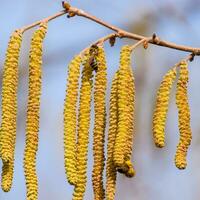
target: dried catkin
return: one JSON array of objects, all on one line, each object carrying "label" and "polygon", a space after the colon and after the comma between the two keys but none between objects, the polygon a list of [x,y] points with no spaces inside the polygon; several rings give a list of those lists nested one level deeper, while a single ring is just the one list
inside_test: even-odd
[{"label": "dried catkin", "polygon": [[87,160],[88,148],[89,138],[90,116],[91,103],[92,83],[92,70],[93,70],[90,65],[88,55],[87,53],[86,57],[87,59],[83,66],[82,76],[80,94],[79,106],[78,125],[77,141],[76,150],[76,158],[77,178],[77,182],[76,182],[74,191],[73,196],[73,200],[81,200],[84,198],[85,188],[86,190],[87,174]]},{"label": "dried catkin", "polygon": [[27,108],[26,131],[26,141],[24,155],[24,170],[26,182],[27,192],[27,200],[38,200],[38,183],[36,171],[36,155],[38,148],[38,143],[39,121],[40,102],[41,90],[41,84],[42,68],[41,70],[42,64],[42,45],[47,29],[47,23],[42,23],[39,28],[39,29],[35,31],[32,38],[30,51],[29,58],[29,84],[28,103]]},{"label": "dried catkin", "polygon": [[175,163],[177,168],[181,169],[185,169],[187,165],[186,157],[187,155],[187,151],[191,142],[192,136],[192,134],[190,124],[190,111],[188,99],[187,88],[189,77],[188,65],[187,62],[182,62],[180,65],[180,75],[177,83],[176,98],[176,102],[178,110],[179,126],[180,138],[179,143],[177,147],[175,158]]},{"label": "dried catkin", "polygon": [[109,200],[114,200],[115,196],[116,184],[117,173],[113,160],[113,153],[115,142],[117,132],[118,122],[118,107],[117,92],[118,72],[117,70],[113,79],[112,83],[110,100],[109,119],[109,127],[108,136],[107,153],[106,172],[106,199]]},{"label": "dried catkin", "polygon": [[[125,46],[121,48],[120,59],[120,65],[118,73],[118,88],[117,86],[118,93],[117,91],[118,97],[118,129],[115,142],[113,157],[115,166],[118,170],[118,171],[126,174],[131,166],[126,164],[127,158],[126,158],[129,153],[128,153],[130,150],[130,146],[132,146],[132,141],[129,141],[130,137],[133,138],[130,135],[133,129],[132,130],[133,123],[131,120],[133,119],[131,115],[132,113],[133,115],[133,110],[132,104],[134,107],[134,88],[132,88],[133,95],[131,99],[130,92],[131,94],[130,87],[130,82],[134,80],[131,79],[131,51],[132,51],[130,46]],[[127,142],[129,143],[127,146]],[[133,84],[132,87],[134,86]]]},{"label": "dried catkin", "polygon": [[3,191],[7,192],[11,189],[13,177],[14,169],[14,156],[15,148],[16,134],[17,112],[17,98],[18,76],[18,72],[19,56],[22,39],[22,32],[19,30],[17,30],[11,35],[6,54],[6,57],[3,70],[2,91],[2,121],[0,131],[0,156],[3,162],[2,175],[2,179],[1,183]]},{"label": "dried catkin", "polygon": [[173,84],[176,78],[176,74],[177,74],[175,66],[174,68],[170,69],[163,78],[163,79],[158,90],[157,95],[155,108],[153,116],[153,129],[152,127],[154,140],[156,146],[160,148],[164,147],[165,143],[165,127],[168,109],[169,100],[170,96],[170,92]]},{"label": "dried catkin", "polygon": [[64,109],[64,148],[65,168],[65,172],[69,183],[75,185],[77,172],[76,169],[76,132],[77,116],[76,111],[77,113],[77,106],[78,96],[79,82],[80,74],[81,56],[79,55],[74,57],[74,58],[69,65],[68,70],[68,74],[67,87],[65,100]]},{"label": "dried catkin", "polygon": [[100,200],[104,199],[105,193],[103,186],[103,174],[105,157],[104,156],[104,145],[105,135],[106,113],[106,99],[105,97],[107,81],[107,72],[105,53],[103,47],[98,47],[97,55],[95,56],[97,64],[96,75],[95,74],[94,95],[94,103],[95,119],[93,135],[93,149],[94,161],[92,177],[93,186],[94,194],[94,200]]}]

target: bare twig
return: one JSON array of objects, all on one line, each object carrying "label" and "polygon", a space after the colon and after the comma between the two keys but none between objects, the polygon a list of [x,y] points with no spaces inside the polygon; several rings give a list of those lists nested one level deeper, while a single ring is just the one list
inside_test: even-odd
[{"label": "bare twig", "polygon": [[[141,40],[146,38],[144,36],[128,32],[124,30],[110,24],[80,9],[73,7],[68,7],[68,8],[67,12],[71,14],[71,16],[75,16],[75,15],[84,17],[91,20],[108,28],[118,33],[118,35],[122,38],[128,38],[137,40]],[[149,43],[156,45],[170,48],[182,51],[190,52],[196,55],[200,55],[200,48],[195,48],[187,46],[182,45],[178,45],[174,43],[163,40],[162,40],[155,35],[154,35],[155,37],[150,40]]]},{"label": "bare twig", "polygon": [[53,15],[46,18],[33,23],[29,25],[25,26],[20,29],[23,33],[24,32],[38,25],[43,22],[48,22],[54,19],[63,15],[67,13],[66,10],[62,10],[64,11],[61,11]]},{"label": "bare twig", "polygon": [[[128,32],[124,30],[110,24],[80,9],[73,7],[69,6],[71,5],[66,2],[63,2],[63,4],[64,10],[61,11],[51,16],[39,21],[35,22],[34,23],[27,26],[22,27],[20,31],[24,32],[38,25],[42,22],[48,22],[61,16],[67,13],[68,17],[79,16],[89,19],[114,31],[115,36],[114,37],[134,39],[135,40],[139,40],[141,41],[146,39],[147,37],[140,35]],[[180,45],[163,40],[162,40],[154,34],[153,37],[147,42],[156,45],[174,49],[182,51],[190,52],[194,55],[200,55],[200,48],[195,48],[188,46]],[[98,40],[98,44],[112,38],[113,37],[109,36],[108,39],[104,37],[103,41],[102,39]]]},{"label": "bare twig", "polygon": [[145,38],[139,41],[135,44],[132,46],[131,45],[131,49],[132,51],[140,45],[143,44],[143,46],[146,50],[148,46],[148,42],[153,38],[151,37],[148,38]]},{"label": "bare twig", "polygon": [[87,50],[91,48],[92,46],[96,46],[101,45],[106,41],[114,37],[119,37],[118,34],[114,33],[107,35],[99,39],[93,43],[91,44],[80,52],[80,55],[83,56]]},{"label": "bare twig", "polygon": [[193,53],[189,55],[185,58],[180,61],[174,65],[175,68],[180,66],[182,62],[192,62],[195,56]]}]

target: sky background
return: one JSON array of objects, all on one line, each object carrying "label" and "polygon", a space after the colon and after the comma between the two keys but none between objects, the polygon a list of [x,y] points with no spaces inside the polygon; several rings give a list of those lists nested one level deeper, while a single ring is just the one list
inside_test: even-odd
[{"label": "sky background", "polygon": [[[175,87],[172,92],[166,128],[166,148],[158,149],[153,145],[151,125],[156,92],[163,75],[176,63],[188,55],[188,53],[166,48],[150,45],[146,51],[140,46],[133,52],[132,63],[136,81],[136,128],[133,158],[136,170],[136,177],[128,179],[121,175],[118,176],[116,200],[175,200],[179,199],[186,200],[199,200],[200,173],[198,173],[200,162],[199,155],[200,145],[200,92],[199,69],[200,61],[197,56],[190,65],[189,100],[191,110],[191,123],[193,134],[193,140],[188,155],[188,167],[183,172],[175,168],[174,161],[174,156],[179,137],[177,109],[175,103]],[[63,141],[63,105],[65,94],[67,74],[67,66],[73,56],[97,39],[112,32],[106,28],[80,17],[68,19],[64,16],[50,22],[47,35],[44,44],[43,69],[39,142],[39,147],[37,159],[37,170],[39,182],[39,200],[59,200],[72,199],[73,187],[68,184],[65,178],[64,168]],[[106,0],[70,0],[72,5],[87,11],[106,21],[129,31],[147,36],[151,36],[154,32],[161,38],[175,43],[200,47],[200,24],[199,20],[200,14],[200,0],[151,0],[147,1],[123,0],[110,1]],[[46,17],[62,10],[61,1],[55,0],[17,0],[13,1],[1,0],[0,13],[0,85],[2,81],[2,70],[8,41],[12,31],[23,26]],[[34,29],[24,33],[20,61],[20,74],[18,100],[18,125],[15,158],[15,172],[12,190],[8,193],[0,192],[0,200],[22,200],[26,198],[25,182],[23,172],[23,154],[25,142],[25,123],[28,86],[28,55],[31,36]],[[125,39],[121,40],[117,39],[115,46],[111,48],[106,42],[105,46],[108,66],[108,78],[107,101],[108,103],[112,77],[119,66],[119,52],[122,45],[127,44],[134,44],[135,41]],[[92,105],[91,122],[91,129],[88,159],[88,181],[85,199],[89,200],[93,199],[91,179],[92,163],[92,145],[93,109]]]}]

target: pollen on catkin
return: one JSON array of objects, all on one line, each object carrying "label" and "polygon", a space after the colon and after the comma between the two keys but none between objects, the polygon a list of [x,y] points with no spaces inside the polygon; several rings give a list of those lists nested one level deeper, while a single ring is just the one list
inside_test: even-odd
[{"label": "pollen on catkin", "polygon": [[75,185],[73,196],[73,200],[81,200],[84,198],[85,188],[86,190],[87,174],[87,160],[88,148],[89,138],[90,116],[91,103],[92,85],[92,74],[93,70],[89,63],[90,57],[91,56],[87,53],[86,52],[84,66],[82,72],[82,76],[80,92],[79,108],[78,121],[77,146],[76,144],[76,161],[77,177],[77,181]]},{"label": "pollen on catkin", "polygon": [[94,163],[93,168],[92,177],[94,196],[94,200],[100,200],[104,199],[105,193],[103,186],[103,174],[105,157],[104,154],[104,145],[105,135],[106,113],[106,97],[105,97],[107,82],[107,74],[106,70],[107,70],[105,54],[103,47],[98,47],[98,49],[97,53],[95,57],[97,63],[97,67],[96,71],[94,89],[94,104],[95,118],[93,136],[93,147]]},{"label": "pollen on catkin", "polygon": [[179,78],[177,83],[176,98],[176,103],[178,110],[178,115],[180,138],[179,143],[177,147],[175,158],[175,164],[177,168],[181,169],[185,169],[187,165],[187,161],[186,158],[188,149],[191,142],[192,136],[192,134],[190,124],[190,111],[188,99],[187,88],[188,83],[189,79],[189,75],[188,66],[187,62],[183,61],[185,62],[181,62],[180,67],[180,73]]},{"label": "pollen on catkin", "polygon": [[111,92],[110,100],[109,117],[109,126],[108,135],[107,152],[106,171],[106,199],[109,200],[114,200],[115,196],[116,187],[116,183],[117,173],[116,168],[113,161],[113,154],[116,136],[117,132],[118,124],[118,107],[117,92],[118,72],[119,71],[117,71],[112,81]]},{"label": "pollen on catkin", "polygon": [[[126,174],[127,170],[128,172],[128,167],[126,163],[127,159],[127,154],[129,158],[130,157],[130,153],[132,149],[132,139],[130,142],[129,139],[133,137],[129,135],[134,133],[131,133],[133,129],[132,127],[133,125],[133,116],[130,115],[132,115],[134,110],[132,106],[133,105],[134,107],[134,85],[132,85],[132,90],[131,92],[130,89],[130,82],[134,83],[133,82],[131,73],[131,58],[130,60],[132,50],[130,46],[125,46],[121,48],[120,59],[120,65],[118,73],[118,85],[117,89],[118,99],[118,129],[115,142],[113,157],[115,166],[118,170],[120,172]],[[132,96],[131,98],[131,93],[132,91]],[[127,142],[129,143],[127,146]]]},{"label": "pollen on catkin", "polygon": [[27,200],[38,200],[38,183],[36,169],[36,155],[38,148],[38,139],[39,125],[40,103],[41,90],[42,62],[42,44],[46,34],[47,28],[47,23],[42,23],[39,28],[39,29],[35,31],[32,38],[31,43],[29,58],[29,82],[28,103],[27,108],[26,131],[26,141],[24,155],[24,169],[27,191]]},{"label": "pollen on catkin", "polygon": [[155,108],[153,116],[153,128],[152,126],[154,142],[157,147],[161,148],[165,146],[165,127],[168,109],[170,94],[171,89],[174,82],[175,81],[177,72],[176,71],[176,67],[170,69],[163,78],[163,79],[158,90],[157,95]]},{"label": "pollen on catkin", "polygon": [[[130,64],[129,67],[129,79],[127,79],[128,85],[128,95],[129,99],[128,104],[129,102],[128,108],[129,106],[129,111],[127,114],[129,118],[129,130],[127,133],[127,137],[125,149],[125,166],[127,166],[127,170],[125,170],[125,175],[128,177],[132,177],[135,175],[135,171],[132,162],[131,164],[132,149],[133,143],[134,125],[134,121],[135,97],[135,88],[134,75]],[[129,58],[130,60],[130,55]]]},{"label": "pollen on catkin", "polygon": [[81,62],[81,56],[77,54],[70,63],[68,69],[68,76],[66,94],[64,106],[64,149],[65,167],[65,171],[67,179],[70,184],[75,185],[76,181],[76,173],[77,175],[76,166],[76,136],[77,114],[76,115],[77,110],[78,93],[79,87],[80,70]]},{"label": "pollen on catkin", "polygon": [[22,32],[19,30],[17,30],[11,35],[6,54],[6,57],[3,70],[2,91],[2,119],[0,131],[0,156],[3,162],[2,175],[2,182],[1,180],[2,189],[7,192],[11,189],[14,171],[14,161],[15,143],[16,139],[17,107],[17,98],[18,76],[18,72],[19,58],[20,50],[22,39]]}]

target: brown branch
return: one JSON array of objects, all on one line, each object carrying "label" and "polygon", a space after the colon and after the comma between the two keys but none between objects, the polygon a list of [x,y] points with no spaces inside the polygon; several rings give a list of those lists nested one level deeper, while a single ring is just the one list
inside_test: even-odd
[{"label": "brown branch", "polygon": [[48,22],[54,19],[63,15],[67,13],[66,10],[62,10],[64,11],[61,11],[53,15],[41,20],[35,22],[29,25],[25,26],[20,29],[23,33],[24,32],[38,25],[42,22]]},{"label": "brown branch", "polygon": [[[113,33],[114,37],[113,38],[117,37],[122,38],[127,38],[141,41],[146,39],[147,37],[140,35],[128,32],[124,30],[110,24],[80,9],[73,7],[70,6],[67,2],[63,2],[63,6],[65,10],[63,10],[53,15],[46,18],[33,23],[27,26],[22,27],[20,30],[24,32],[38,25],[42,22],[48,22],[61,16],[67,13],[68,13],[68,17],[72,17],[76,15],[79,16],[89,19],[112,30],[116,33]],[[156,45],[174,49],[182,51],[191,52],[194,58],[195,55],[200,55],[200,48],[195,48],[188,46],[180,45],[160,39],[154,34],[152,38],[148,40],[148,44],[149,43]],[[107,38],[104,37],[103,41],[102,39],[98,40],[98,43],[103,42],[107,40]],[[112,38],[110,35],[108,39],[110,39]]]},{"label": "brown branch", "polygon": [[[136,40],[141,40],[146,38],[144,36],[128,32],[124,30],[110,24],[80,9],[73,7],[69,6],[69,5],[67,2],[66,5],[68,5],[66,11],[67,12],[69,13],[69,17],[72,17],[76,15],[79,16],[89,19],[110,29],[114,31],[122,38],[128,38]],[[194,54],[195,55],[200,55],[200,48],[195,48],[187,46],[182,45],[178,45],[174,43],[163,40],[162,40],[159,38],[154,34],[154,38],[153,38],[148,42],[155,45],[156,45],[170,48],[182,51],[190,52]],[[63,7],[65,8],[65,3],[63,3]]]},{"label": "brown branch", "polygon": [[146,50],[148,47],[148,42],[153,38],[151,37],[147,38],[145,38],[139,41],[135,44],[132,46],[131,45],[131,49],[132,51],[140,45],[143,44],[143,46]]},{"label": "brown branch", "polygon": [[84,52],[88,52],[86,51],[92,47],[90,46],[95,46],[102,45],[105,41],[109,40],[114,37],[118,37],[118,34],[114,33],[107,35],[99,39],[93,43],[91,44],[80,52],[79,54],[82,56],[86,53]]}]

